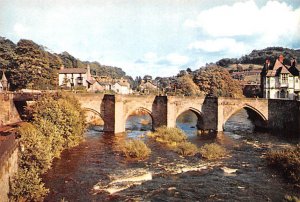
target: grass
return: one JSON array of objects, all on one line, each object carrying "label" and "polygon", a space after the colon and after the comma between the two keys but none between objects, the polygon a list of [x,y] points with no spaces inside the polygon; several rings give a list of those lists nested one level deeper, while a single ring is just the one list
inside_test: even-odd
[{"label": "grass", "polygon": [[132,159],[141,160],[146,158],[150,155],[151,151],[147,146],[142,140],[134,139],[128,139],[130,140],[126,140],[124,144],[121,148],[121,152],[128,158]]},{"label": "grass", "polygon": [[266,158],[268,162],[269,166],[277,170],[283,174],[283,176],[290,180],[294,183],[300,185],[300,145],[294,146],[296,147],[280,150],[272,150],[267,153]]},{"label": "grass", "polygon": [[178,144],[174,150],[180,155],[185,156],[192,156],[198,153],[198,149],[197,146],[189,142],[182,142]]},{"label": "grass", "polygon": [[286,195],[283,201],[292,202],[300,202],[300,199],[298,197],[294,196]]},{"label": "grass", "polygon": [[175,146],[179,143],[184,142],[187,140],[187,136],[185,135],[183,131],[177,128],[168,128],[165,126],[164,126],[157,128],[158,129],[154,132],[153,132],[146,134],[150,137],[154,138],[156,141],[161,142],[169,146]]},{"label": "grass", "polygon": [[159,128],[154,132],[146,134],[150,137],[155,139],[155,140],[164,144],[170,149],[176,152],[180,155],[186,156],[190,156],[194,155],[199,152],[197,146],[189,142],[187,142],[187,137],[183,131],[177,128],[168,128],[164,126]]},{"label": "grass", "polygon": [[199,149],[199,151],[203,158],[205,158],[209,160],[213,160],[221,158],[226,156],[228,152],[227,151],[225,148],[215,143],[210,143],[212,144],[206,144]]}]

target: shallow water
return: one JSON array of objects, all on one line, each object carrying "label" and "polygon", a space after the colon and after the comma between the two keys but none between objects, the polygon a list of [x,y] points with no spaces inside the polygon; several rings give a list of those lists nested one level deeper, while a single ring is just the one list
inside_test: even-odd
[{"label": "shallow water", "polygon": [[[142,138],[152,151],[151,155],[146,161],[135,162],[126,160],[118,151],[118,147],[127,137],[138,138],[143,132],[131,130],[127,135],[113,135],[89,129],[86,134],[86,140],[78,146],[63,152],[61,158],[54,161],[53,168],[49,170],[43,178],[47,186],[51,191],[45,201],[59,201],[63,199],[67,201],[282,201],[285,194],[298,195],[300,190],[291,185],[267,167],[264,157],[265,152],[270,148],[288,147],[290,143],[283,139],[275,137],[268,133],[253,132],[254,127],[248,119],[245,111],[241,111],[230,119],[225,126],[226,131],[211,137],[200,137],[196,136],[195,120],[183,123],[178,120],[177,125],[187,133],[189,141],[199,146],[208,143],[215,142],[226,147],[230,153],[229,157],[216,161],[206,161],[197,156],[184,158],[146,137]],[[130,123],[126,123],[126,128],[131,129]],[[138,128],[138,120],[132,119]]]}]

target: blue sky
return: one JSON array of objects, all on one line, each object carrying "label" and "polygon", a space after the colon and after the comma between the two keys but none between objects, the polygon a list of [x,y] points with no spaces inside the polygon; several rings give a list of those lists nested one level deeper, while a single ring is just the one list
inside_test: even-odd
[{"label": "blue sky", "polygon": [[261,49],[270,46],[280,46],[292,48],[300,48],[300,0],[277,1],[263,0],[242,0],[238,1],[230,0],[207,0],[0,0],[0,35],[16,42],[22,38],[29,39],[47,47],[54,52],[58,53],[65,51],[82,60],[97,61],[103,64],[121,67],[127,74],[133,76],[150,74],[155,77],[176,75],[179,70],[189,67],[194,70],[207,63],[216,61],[224,57],[240,57],[254,49]]}]

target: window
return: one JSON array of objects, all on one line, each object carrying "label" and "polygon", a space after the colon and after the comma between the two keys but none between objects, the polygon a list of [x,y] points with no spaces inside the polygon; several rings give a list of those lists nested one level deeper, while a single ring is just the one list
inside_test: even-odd
[{"label": "window", "polygon": [[288,82],[288,74],[282,74],[282,84],[287,84]]}]

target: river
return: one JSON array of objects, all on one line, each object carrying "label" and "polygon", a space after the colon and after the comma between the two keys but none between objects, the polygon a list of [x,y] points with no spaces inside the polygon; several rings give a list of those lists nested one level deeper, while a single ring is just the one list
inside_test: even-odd
[{"label": "river", "polygon": [[[265,153],[271,148],[283,148],[295,143],[289,140],[275,136],[269,133],[256,132],[252,123],[247,117],[246,111],[242,110],[229,119],[225,125],[225,131],[212,137],[200,137],[196,135],[196,116],[192,114],[187,114],[177,120],[177,125],[185,131],[190,141],[200,147],[206,143],[216,142],[227,148],[230,153],[228,157],[217,161],[205,161],[200,156],[182,157],[144,136],[145,130],[151,129],[151,118],[145,116],[131,116],[126,123],[126,128],[130,129],[127,134],[116,135],[100,132],[96,128],[92,128],[87,131],[85,141],[78,146],[63,152],[61,158],[54,161],[53,167],[42,177],[50,192],[45,201],[147,201],[282,201],[285,195],[295,195],[299,197],[300,190],[292,185],[268,167],[264,158]],[[127,137],[142,138],[152,151],[151,156],[145,161],[136,162],[127,160],[119,154],[118,147]]]}]

